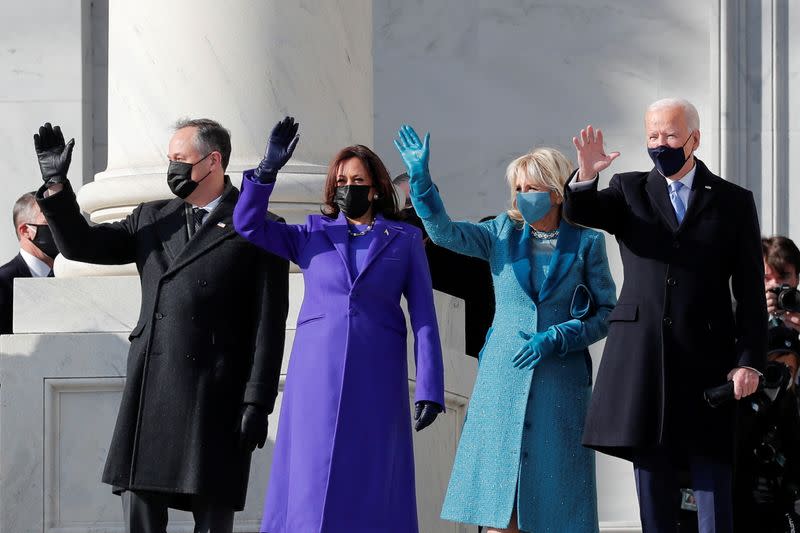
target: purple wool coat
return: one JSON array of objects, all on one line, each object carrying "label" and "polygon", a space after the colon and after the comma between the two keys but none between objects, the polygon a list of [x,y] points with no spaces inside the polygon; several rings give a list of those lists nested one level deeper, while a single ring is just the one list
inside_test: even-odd
[{"label": "purple wool coat", "polygon": [[347,220],[341,215],[336,219],[311,214],[304,225],[286,225],[264,218],[273,185],[254,182],[246,171],[234,216],[235,229],[251,242],[300,266],[304,275],[305,293],[298,320],[283,396],[277,438],[261,529],[268,533],[351,532],[414,533],[418,532],[408,379],[405,317],[400,305],[401,295],[406,297],[415,339],[416,401],[429,400],[444,406],[443,363],[430,277],[420,230],[410,225],[377,217],[373,229],[375,236],[360,274],[353,280],[349,270]]}]

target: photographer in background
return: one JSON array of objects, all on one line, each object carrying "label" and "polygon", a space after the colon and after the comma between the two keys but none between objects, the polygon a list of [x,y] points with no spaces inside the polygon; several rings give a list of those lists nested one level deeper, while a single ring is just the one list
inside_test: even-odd
[{"label": "photographer in background", "polygon": [[734,493],[736,514],[735,529],[737,533],[780,533],[800,530],[800,517],[795,510],[800,496],[800,416],[795,398],[794,384],[800,362],[800,342],[796,331],[778,323],[768,330],[768,362],[763,375],[762,386],[757,393],[742,401],[738,431],[736,480]]},{"label": "photographer in background", "polygon": [[800,270],[800,251],[791,239],[781,236],[775,236],[767,238],[762,238],[762,252],[765,270],[765,285],[767,305],[767,311],[773,319],[778,318],[785,325],[800,333],[800,295],[797,291],[798,281],[798,274]]}]

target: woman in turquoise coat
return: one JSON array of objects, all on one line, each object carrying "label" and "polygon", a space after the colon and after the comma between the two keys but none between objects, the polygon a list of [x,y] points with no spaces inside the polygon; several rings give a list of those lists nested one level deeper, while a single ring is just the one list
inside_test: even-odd
[{"label": "woman in turquoise coat", "polygon": [[541,147],[511,162],[506,173],[511,192],[511,210],[480,224],[451,221],[428,171],[429,135],[422,142],[410,126],[403,126],[395,143],[409,172],[412,202],[433,242],[458,253],[482,258],[491,264],[497,310],[479,359],[479,368],[441,515],[444,519],[483,526],[487,532],[586,533],[598,532],[594,452],[581,446],[581,435],[590,395],[592,368],[587,347],[606,336],[606,318],[616,302],[615,286],[609,270],[603,235],[592,230],[573,226],[561,218],[563,187],[573,167],[559,151]]}]

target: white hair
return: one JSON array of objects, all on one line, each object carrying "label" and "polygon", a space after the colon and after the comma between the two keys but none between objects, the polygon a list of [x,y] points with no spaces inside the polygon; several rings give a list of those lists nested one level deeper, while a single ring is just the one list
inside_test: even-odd
[{"label": "white hair", "polygon": [[684,113],[690,133],[699,129],[699,115],[697,110],[693,104],[686,99],[678,98],[663,98],[652,103],[647,107],[647,113],[668,108],[680,107],[684,112]]}]

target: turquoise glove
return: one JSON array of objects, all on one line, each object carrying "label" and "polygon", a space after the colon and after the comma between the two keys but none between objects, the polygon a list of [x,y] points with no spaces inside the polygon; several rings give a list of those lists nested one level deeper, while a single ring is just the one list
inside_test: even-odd
[{"label": "turquoise glove", "polygon": [[551,327],[544,331],[531,335],[521,331],[518,333],[522,338],[528,341],[514,356],[512,359],[513,366],[522,369],[532,369],[540,362],[543,357],[547,357],[556,354],[560,351],[562,342],[559,333],[556,329]]},{"label": "turquoise glove", "polygon": [[409,177],[409,183],[412,195],[418,196],[430,189],[433,185],[428,166],[430,150],[429,143],[430,136],[427,132],[423,143],[419,138],[417,134],[411,126],[407,125],[402,125],[398,132],[399,139],[395,139],[394,143],[400,153],[407,170]]}]

